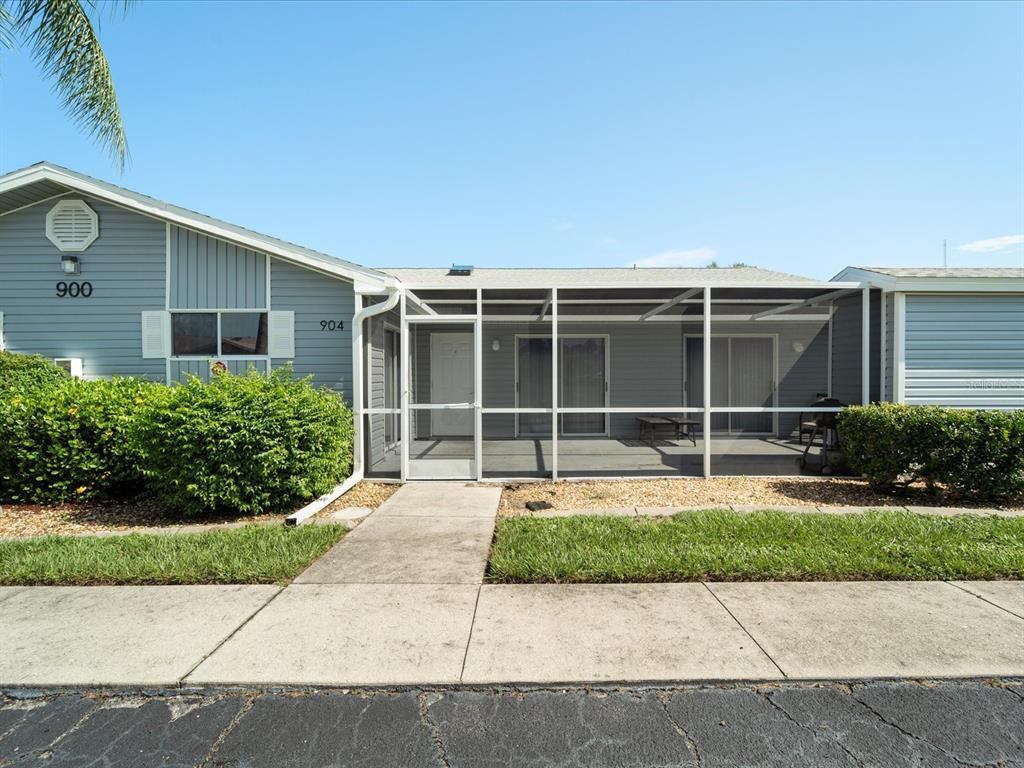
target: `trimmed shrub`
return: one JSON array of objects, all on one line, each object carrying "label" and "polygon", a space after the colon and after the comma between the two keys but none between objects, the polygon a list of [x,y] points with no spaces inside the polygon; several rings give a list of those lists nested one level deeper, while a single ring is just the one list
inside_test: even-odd
[{"label": "trimmed shrub", "polygon": [[10,395],[22,395],[28,392],[65,383],[71,378],[67,372],[48,359],[39,355],[27,355],[0,351],[0,398]]},{"label": "trimmed shrub", "polygon": [[166,400],[144,409],[135,435],[144,455],[143,467],[148,486],[159,495],[162,501],[186,516],[225,510],[253,514],[293,508],[296,503],[324,494],[347,476],[351,468],[352,414],[340,396],[328,390],[315,389],[308,379],[295,380],[290,367],[274,370],[269,377],[252,370],[244,376],[217,374],[208,385],[194,377],[183,385],[172,387]]},{"label": "trimmed shrub", "polygon": [[911,406],[892,404],[847,407],[838,415],[838,425],[846,461],[852,469],[866,476],[875,487],[890,490],[921,480],[932,488],[953,497],[1010,498],[1024,494],[1024,411],[1012,412],[952,409],[929,406]]},{"label": "trimmed shrub", "polygon": [[141,485],[140,455],[132,437],[134,418],[141,405],[162,395],[166,387],[132,378],[116,378],[112,380],[86,381],[68,378],[54,385],[25,390],[17,394],[8,393],[0,399],[0,499],[15,502],[53,502],[115,498],[137,491]]}]

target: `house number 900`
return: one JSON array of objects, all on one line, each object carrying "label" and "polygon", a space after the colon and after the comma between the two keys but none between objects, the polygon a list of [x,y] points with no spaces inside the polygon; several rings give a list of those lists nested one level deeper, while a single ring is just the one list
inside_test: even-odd
[{"label": "house number 900", "polygon": [[76,298],[80,297],[87,298],[91,296],[93,289],[91,282],[62,282],[56,283],[56,296],[62,298],[67,297]]}]

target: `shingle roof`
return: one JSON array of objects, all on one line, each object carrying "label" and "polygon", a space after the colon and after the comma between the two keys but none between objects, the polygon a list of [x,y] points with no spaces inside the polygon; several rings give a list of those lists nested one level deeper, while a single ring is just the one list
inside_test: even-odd
[{"label": "shingle roof", "polygon": [[907,268],[885,267],[857,267],[862,270],[895,277],[926,278],[1024,278],[1024,268],[1010,267],[1006,268],[972,267],[959,268],[941,267],[911,267]]},{"label": "shingle roof", "polygon": [[476,268],[470,275],[458,276],[448,275],[448,268],[379,268],[383,272],[392,275],[411,287],[421,286],[453,288],[526,288],[575,287],[666,286],[692,287],[727,284],[806,283],[813,285],[815,281],[799,276],[757,268],[584,268],[568,269],[546,268]]}]

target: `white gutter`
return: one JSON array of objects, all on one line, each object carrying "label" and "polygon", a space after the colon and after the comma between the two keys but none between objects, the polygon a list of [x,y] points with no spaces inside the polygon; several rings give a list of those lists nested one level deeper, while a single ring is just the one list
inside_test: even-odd
[{"label": "white gutter", "polygon": [[361,481],[364,475],[364,443],[361,433],[363,409],[363,378],[362,371],[363,321],[389,311],[395,307],[401,297],[401,289],[388,286],[389,294],[387,300],[382,303],[360,308],[353,316],[352,341],[353,369],[353,472],[349,477],[330,491],[308,504],[285,519],[285,525],[299,525],[311,518]]}]

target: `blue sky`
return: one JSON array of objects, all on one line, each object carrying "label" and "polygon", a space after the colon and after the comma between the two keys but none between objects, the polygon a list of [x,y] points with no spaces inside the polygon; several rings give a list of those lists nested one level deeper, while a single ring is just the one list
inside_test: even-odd
[{"label": "blue sky", "polygon": [[154,196],[371,266],[605,266],[744,262],[822,278],[850,264],[942,265],[942,239],[949,240],[949,264],[1024,266],[1024,3],[574,4],[394,4],[147,2],[122,19],[104,19],[100,33],[116,77],[133,160],[125,174],[65,117],[26,51],[0,52],[0,171],[47,159]]}]

